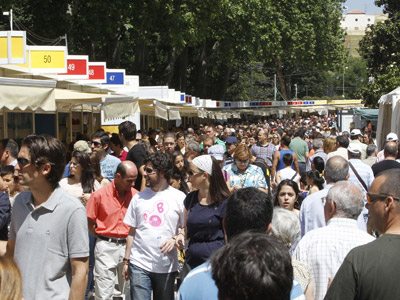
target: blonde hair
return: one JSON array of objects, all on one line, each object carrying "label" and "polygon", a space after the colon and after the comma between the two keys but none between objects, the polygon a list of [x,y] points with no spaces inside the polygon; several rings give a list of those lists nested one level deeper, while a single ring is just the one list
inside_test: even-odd
[{"label": "blonde hair", "polygon": [[233,156],[236,159],[243,160],[247,160],[251,158],[252,156],[250,149],[245,145],[243,144],[239,144],[235,150]]},{"label": "blonde hair", "polygon": [[22,281],[20,272],[15,262],[10,258],[4,257],[0,257],[0,299],[15,300],[22,300]]},{"label": "blonde hair", "polygon": [[336,150],[336,139],[332,137],[327,137],[329,138],[325,138],[323,142],[323,148],[325,153],[327,154]]}]

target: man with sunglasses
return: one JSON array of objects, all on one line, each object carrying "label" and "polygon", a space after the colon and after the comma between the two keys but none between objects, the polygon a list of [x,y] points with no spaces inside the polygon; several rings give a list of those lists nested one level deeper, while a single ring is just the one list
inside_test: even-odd
[{"label": "man with sunglasses", "polygon": [[381,236],[373,242],[356,248],[350,251],[335,276],[325,298],[329,300],[334,299],[400,299],[400,293],[399,284],[397,279],[400,266],[399,254],[400,244],[400,169],[391,169],[381,173],[376,177],[371,186],[367,195],[367,207],[369,211],[371,225]]},{"label": "man with sunglasses", "polygon": [[91,142],[91,148],[93,153],[99,158],[100,162],[101,172],[102,176],[106,178],[110,181],[114,179],[117,167],[121,161],[116,157],[111,155],[106,152],[109,147],[110,143],[110,138],[108,133],[103,131],[104,132],[96,132],[92,135]]},{"label": "man with sunglasses", "polygon": [[153,290],[153,299],[173,299],[175,278],[178,265],[177,252],[175,246],[175,240],[180,228],[184,227],[184,204],[185,194],[169,185],[166,174],[172,167],[172,160],[168,153],[151,153],[144,163],[144,177],[148,188],[134,196],[129,206],[123,222],[130,226],[125,253],[123,275],[126,280],[130,280],[131,299],[150,299]]},{"label": "man with sunglasses", "polygon": [[7,246],[7,255],[13,257],[17,263],[22,275],[24,299],[83,299],[85,294],[88,270],[89,245],[86,212],[84,207],[78,199],[65,192],[58,184],[62,176],[65,165],[65,149],[62,143],[53,137],[42,135],[31,135],[24,139],[18,155],[16,168],[20,184],[30,189],[20,193],[15,200],[12,213],[9,238]]}]

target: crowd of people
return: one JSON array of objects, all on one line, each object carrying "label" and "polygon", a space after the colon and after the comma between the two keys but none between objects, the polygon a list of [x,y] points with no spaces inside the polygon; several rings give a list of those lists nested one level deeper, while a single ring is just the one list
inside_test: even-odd
[{"label": "crowd of people", "polygon": [[[398,137],[394,132],[388,134],[382,151],[378,152],[372,125],[342,133],[337,128],[335,115],[293,119],[268,119],[252,123],[224,124],[201,124],[184,128],[137,130],[135,123],[125,121],[118,125],[118,134],[98,130],[90,137],[81,134],[67,147],[53,136],[31,135],[22,140],[21,146],[11,139],[0,140],[0,255],[0,299],[137,299],[395,299],[400,296],[393,276],[397,267],[396,246],[400,238],[400,155]],[[8,281],[13,285],[13,291],[4,284]]]}]

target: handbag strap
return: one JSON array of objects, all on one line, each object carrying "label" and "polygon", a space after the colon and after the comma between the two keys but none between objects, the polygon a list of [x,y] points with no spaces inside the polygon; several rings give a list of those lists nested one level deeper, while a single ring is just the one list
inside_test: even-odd
[{"label": "handbag strap", "polygon": [[364,188],[366,192],[367,191],[368,193],[368,188],[364,181],[360,176],[350,161],[349,160],[349,165],[351,168],[353,172],[356,176],[359,181]]},{"label": "handbag strap", "polygon": [[293,181],[296,176],[297,176],[297,172],[295,172],[295,173],[291,179]]}]

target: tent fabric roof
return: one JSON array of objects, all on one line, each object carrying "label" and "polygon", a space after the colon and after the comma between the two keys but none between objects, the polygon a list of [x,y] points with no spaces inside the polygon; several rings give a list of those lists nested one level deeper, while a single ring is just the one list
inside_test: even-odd
[{"label": "tent fabric roof", "polygon": [[353,113],[361,115],[362,120],[363,119],[370,120],[378,120],[379,113],[379,109],[357,109],[353,111],[355,112]]}]

